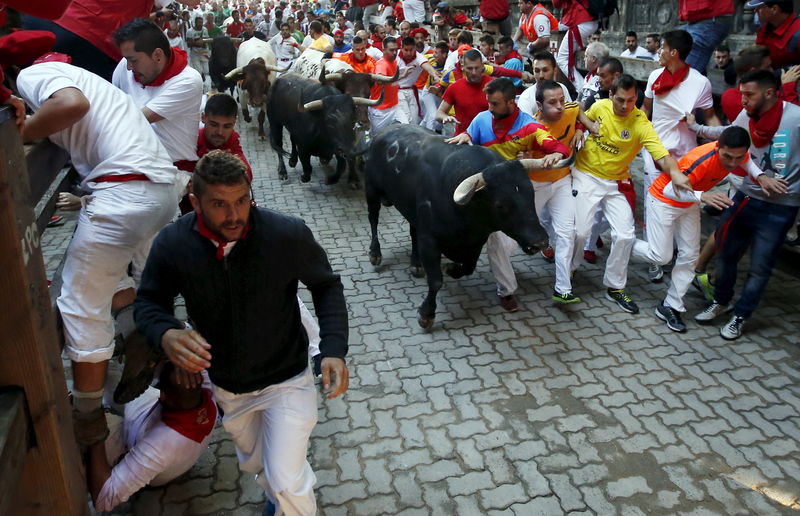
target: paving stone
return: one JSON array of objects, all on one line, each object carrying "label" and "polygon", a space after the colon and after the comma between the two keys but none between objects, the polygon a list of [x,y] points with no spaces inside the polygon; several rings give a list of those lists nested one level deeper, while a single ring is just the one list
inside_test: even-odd
[{"label": "paving stone", "polygon": [[319,489],[320,497],[325,505],[329,504],[336,505],[341,505],[355,499],[364,499],[368,497],[366,489],[366,482],[362,481],[353,481],[349,482],[343,482],[334,486],[324,487]]},{"label": "paving stone", "polygon": [[644,477],[638,476],[636,477],[625,477],[608,483],[607,488],[610,498],[627,498],[639,493],[649,494],[653,492]]},{"label": "paving stone", "polygon": [[515,503],[528,500],[528,496],[521,484],[504,484],[493,488],[480,491],[480,495],[482,506],[488,509],[504,509]]},{"label": "paving stone", "polygon": [[491,488],[494,484],[491,475],[488,471],[482,471],[480,472],[470,472],[462,476],[456,477],[451,477],[447,478],[447,491],[451,496],[466,495],[472,494],[484,489]]},{"label": "paving stone", "polygon": [[566,511],[571,511],[583,509],[586,506],[581,493],[571,482],[567,475],[549,475],[548,478],[552,490],[560,502],[561,507]]},{"label": "paving stone", "polygon": [[419,466],[417,469],[417,478],[422,482],[436,482],[449,477],[462,476],[464,473],[459,463],[452,460],[445,460],[435,462],[429,465]]}]

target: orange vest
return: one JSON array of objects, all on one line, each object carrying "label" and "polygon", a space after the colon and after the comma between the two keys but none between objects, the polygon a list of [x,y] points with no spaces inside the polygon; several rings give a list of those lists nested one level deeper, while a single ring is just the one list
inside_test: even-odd
[{"label": "orange vest", "polygon": [[559,21],[546,9],[541,4],[537,4],[533,11],[528,15],[522,14],[520,20],[520,26],[526,39],[531,43],[537,40],[538,36],[534,21],[537,16],[544,15],[550,20],[550,32],[558,30]]}]

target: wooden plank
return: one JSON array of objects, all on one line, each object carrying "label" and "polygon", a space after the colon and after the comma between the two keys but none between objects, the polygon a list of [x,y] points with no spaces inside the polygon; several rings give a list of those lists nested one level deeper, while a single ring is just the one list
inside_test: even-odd
[{"label": "wooden plank", "polygon": [[0,483],[0,514],[11,514],[10,510],[13,504],[22,468],[30,446],[28,423],[25,407],[24,394],[20,388],[9,388],[0,392],[0,479],[4,479]]},{"label": "wooden plank", "polygon": [[34,445],[19,474],[19,486],[9,514],[80,515],[87,513],[87,499],[84,473],[72,428],[70,412],[54,317],[51,307],[33,208],[24,152],[19,133],[6,107],[0,110],[0,271],[0,292],[6,293],[0,300],[0,385],[17,385],[23,388],[33,424],[32,435]]},{"label": "wooden plank", "polygon": [[43,139],[25,148],[26,155],[25,159],[29,176],[30,192],[30,206],[35,206],[51,186],[55,178],[68,162],[69,156],[67,152],[47,139]]}]

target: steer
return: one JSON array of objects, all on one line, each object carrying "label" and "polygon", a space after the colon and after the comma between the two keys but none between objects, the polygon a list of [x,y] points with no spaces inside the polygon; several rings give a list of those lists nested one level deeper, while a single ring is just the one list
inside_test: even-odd
[{"label": "steer", "polygon": [[233,80],[228,80],[224,77],[236,67],[237,49],[229,36],[216,36],[211,43],[211,54],[209,64],[209,74],[216,90],[221,92],[229,88],[232,95],[236,82]]},{"label": "steer", "polygon": [[258,134],[261,139],[265,139],[264,124],[268,92],[273,78],[271,77],[273,72],[283,72],[287,69],[276,67],[276,58],[268,43],[254,37],[244,42],[239,46],[236,59],[237,67],[224,76],[226,80],[241,80],[239,101],[245,122],[251,122],[248,106],[260,109],[258,117],[259,129]]},{"label": "steer", "polygon": [[377,106],[382,100],[383,96],[376,100],[346,95],[333,87],[290,73],[276,79],[268,104],[271,146],[279,156],[279,179],[287,179],[288,175],[284,163],[284,153],[282,145],[283,127],[289,131],[292,148],[289,161],[290,168],[297,165],[298,155],[303,168],[301,182],[310,182],[312,168],[310,162],[311,155],[328,160],[335,155],[337,159],[336,172],[326,178],[326,184],[337,183],[348,161],[351,162],[349,182],[353,188],[358,188],[358,177],[352,165],[353,158],[359,154],[355,130],[355,111],[357,105]]},{"label": "steer", "polygon": [[[442,137],[418,126],[393,124],[382,130],[372,142],[366,156],[365,177],[365,190],[372,236],[369,254],[373,266],[381,265],[382,257],[377,235],[377,227],[381,205],[394,205],[409,223],[412,243],[411,271],[417,278],[427,273],[428,295],[418,309],[420,327],[427,329],[433,324],[436,308],[436,295],[442,284],[441,254],[453,261],[443,269],[451,278],[473,274],[483,246],[492,232],[502,231],[515,240],[526,254],[534,254],[544,243],[548,236],[539,224],[534,205],[534,192],[526,171],[542,169],[541,159],[507,161],[490,149],[478,146],[457,146],[444,143]],[[562,160],[554,168],[568,167],[571,160]]]}]

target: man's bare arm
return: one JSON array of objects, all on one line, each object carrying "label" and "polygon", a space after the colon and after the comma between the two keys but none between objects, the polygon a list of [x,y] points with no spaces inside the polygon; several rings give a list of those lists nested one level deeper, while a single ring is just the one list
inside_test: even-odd
[{"label": "man's bare arm", "polygon": [[711,108],[703,109],[703,113],[706,121],[706,126],[722,126],[721,122],[716,113],[714,107],[709,107]]},{"label": "man's bare arm", "polygon": [[29,142],[43,138],[72,126],[83,118],[90,109],[90,103],[79,89],[72,87],[68,87],[57,91],[41,105],[41,107],[34,115],[27,119],[22,131],[23,142]]},{"label": "man's bare arm", "polygon": [[645,96],[642,107],[642,109],[646,115],[648,119],[652,120],[652,107],[653,99]]}]

